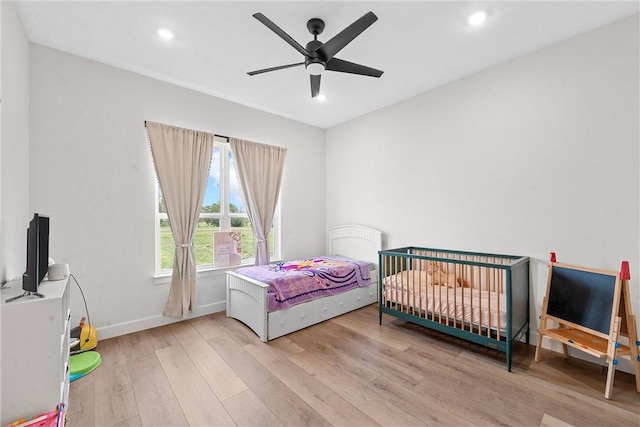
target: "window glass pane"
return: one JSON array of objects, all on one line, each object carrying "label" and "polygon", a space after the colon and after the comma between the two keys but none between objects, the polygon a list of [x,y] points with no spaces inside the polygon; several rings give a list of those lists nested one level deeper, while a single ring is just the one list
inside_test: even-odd
[{"label": "window glass pane", "polygon": [[219,219],[215,218],[207,218],[203,219],[201,218],[199,222],[194,236],[193,243],[194,253],[197,266],[206,265],[213,265],[213,233],[220,230]]},{"label": "window glass pane", "polygon": [[231,231],[239,231],[241,234],[241,242],[242,258],[243,260],[255,258],[254,257],[253,253],[255,249],[255,241],[251,227],[247,218],[231,218]]},{"label": "window glass pane", "polygon": [[270,258],[274,256],[274,228],[272,227],[269,233],[268,239],[269,245],[269,252]]},{"label": "window glass pane", "polygon": [[170,226],[169,219],[160,219],[160,259],[161,257],[160,267],[162,270],[169,269],[173,269],[173,264],[175,253],[175,243]]},{"label": "window glass pane", "polygon": [[229,185],[230,191],[229,200],[229,213],[246,213],[246,211],[242,195],[241,188],[237,176],[237,172],[235,159],[233,157],[231,150],[229,150]]},{"label": "window glass pane", "polygon": [[164,201],[163,195],[159,185],[157,186],[158,190],[158,212],[163,213],[167,213],[166,206],[166,205]]},{"label": "window glass pane", "polygon": [[221,181],[220,156],[221,151],[219,147],[213,147],[210,170],[203,201],[202,212],[220,212],[220,185]]},{"label": "window glass pane", "polygon": [[[255,257],[256,240],[249,222],[248,218],[232,218],[231,223],[231,231],[240,231],[241,235],[242,260],[250,259],[254,259]],[[274,255],[274,232],[272,227],[268,237],[270,257]],[[239,223],[241,219],[243,222]]]},{"label": "window glass pane", "polygon": [[[219,223],[219,219],[215,218],[200,219],[193,241],[194,254],[197,266],[213,264],[213,233],[220,230]],[[161,246],[160,251],[161,263],[160,268],[163,270],[172,269],[175,255],[175,243],[169,223],[169,219],[160,219],[160,236]]]}]

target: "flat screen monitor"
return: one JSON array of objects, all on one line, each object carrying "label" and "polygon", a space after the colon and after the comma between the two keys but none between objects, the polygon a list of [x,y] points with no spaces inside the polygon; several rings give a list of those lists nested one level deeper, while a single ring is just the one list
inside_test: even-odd
[{"label": "flat screen monitor", "polygon": [[38,287],[47,273],[48,269],[49,247],[49,217],[36,213],[29,224],[27,232],[27,249],[26,270],[23,276],[23,290],[28,292],[37,293]]}]

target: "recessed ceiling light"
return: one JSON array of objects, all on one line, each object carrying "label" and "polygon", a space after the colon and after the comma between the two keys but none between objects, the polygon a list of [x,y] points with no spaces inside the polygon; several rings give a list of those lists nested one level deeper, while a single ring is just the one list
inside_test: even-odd
[{"label": "recessed ceiling light", "polygon": [[159,28],[157,31],[158,35],[162,38],[166,40],[170,40],[174,38],[174,33],[170,30],[166,28]]},{"label": "recessed ceiling light", "polygon": [[326,100],[326,96],[323,94],[318,94],[315,98],[317,101],[322,102]]},{"label": "recessed ceiling light", "polygon": [[468,17],[468,23],[473,26],[478,26],[484,23],[487,17],[487,12],[485,11],[480,10],[480,11],[475,12]]}]

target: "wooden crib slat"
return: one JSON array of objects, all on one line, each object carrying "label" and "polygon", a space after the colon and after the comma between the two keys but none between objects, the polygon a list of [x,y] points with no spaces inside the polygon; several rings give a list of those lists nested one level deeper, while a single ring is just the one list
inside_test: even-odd
[{"label": "wooden crib slat", "polygon": [[496,328],[497,334],[497,339],[500,340],[501,336],[501,327],[500,329],[501,321],[501,297],[503,290],[502,282],[503,276],[503,270],[499,269],[501,270],[497,270],[498,276],[498,286],[497,315],[498,323]]},{"label": "wooden crib slat", "polygon": [[[457,323],[458,316],[457,315],[457,303],[458,299],[457,296],[458,292],[457,283],[457,264],[453,264],[454,269],[453,274],[453,280],[454,290],[453,299],[454,309],[453,316],[454,328],[458,328]],[[449,271],[449,266],[447,266],[447,271]],[[463,325],[464,318],[461,320]],[[454,255],[453,259],[456,259],[455,255]]]},{"label": "wooden crib slat", "polygon": [[[479,312],[479,325],[478,334],[482,334],[481,330],[482,328],[483,320],[482,297],[481,299],[482,293],[479,299],[478,298]],[[484,274],[485,278],[484,283],[485,291],[488,290],[489,278],[489,271],[487,267],[482,267],[484,270]],[[482,292],[482,283],[480,288]]]},{"label": "wooden crib slat", "polygon": [[400,270],[401,266],[400,262],[403,258],[396,258],[396,271],[397,273],[395,277],[396,277],[396,299],[397,301],[399,295],[400,297],[400,311],[402,311],[403,310],[404,296],[402,293],[401,288],[401,283],[402,270]]},{"label": "wooden crib slat", "polygon": [[398,301],[399,296],[401,299],[401,295],[398,294],[398,263],[399,259],[398,257],[394,257],[393,270],[392,270],[394,274],[393,277],[393,287],[395,294],[394,302],[393,303],[394,309],[398,310],[397,309]]},{"label": "wooden crib slat", "polygon": [[[470,300],[471,312],[469,328],[469,332],[472,332],[473,324],[475,323],[474,314],[473,299],[474,301],[474,286],[475,282],[474,277],[474,273],[477,267],[475,266],[471,266],[470,271]],[[473,258],[474,262],[475,260],[475,255]]]},{"label": "wooden crib slat", "polygon": [[[491,305],[492,305],[492,300],[490,296],[489,296],[488,300],[489,320],[488,318],[487,336],[490,337],[491,335],[491,330],[495,325],[494,326],[492,322],[493,320],[493,313]],[[491,267],[492,273],[492,288],[495,292],[497,280],[497,275],[498,269]],[[495,328],[499,330],[499,327]],[[494,262],[495,264],[495,260],[494,258]]]}]

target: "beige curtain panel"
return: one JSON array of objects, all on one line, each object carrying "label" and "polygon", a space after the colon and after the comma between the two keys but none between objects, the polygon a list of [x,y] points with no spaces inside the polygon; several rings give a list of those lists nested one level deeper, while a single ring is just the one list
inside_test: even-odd
[{"label": "beige curtain panel", "polygon": [[209,171],[213,140],[213,134],[147,121],[146,126],[157,175],[166,206],[167,212],[176,246],[171,285],[167,302],[163,314],[167,316],[186,318],[189,311],[196,309],[196,266],[192,240],[197,226]]},{"label": "beige curtain panel", "polygon": [[231,137],[230,142],[236,163],[239,182],[241,186],[248,215],[257,241],[256,250],[255,265],[265,265],[269,263],[269,248],[267,238],[273,224],[273,219],[279,196],[286,152],[286,148],[256,143]]}]

